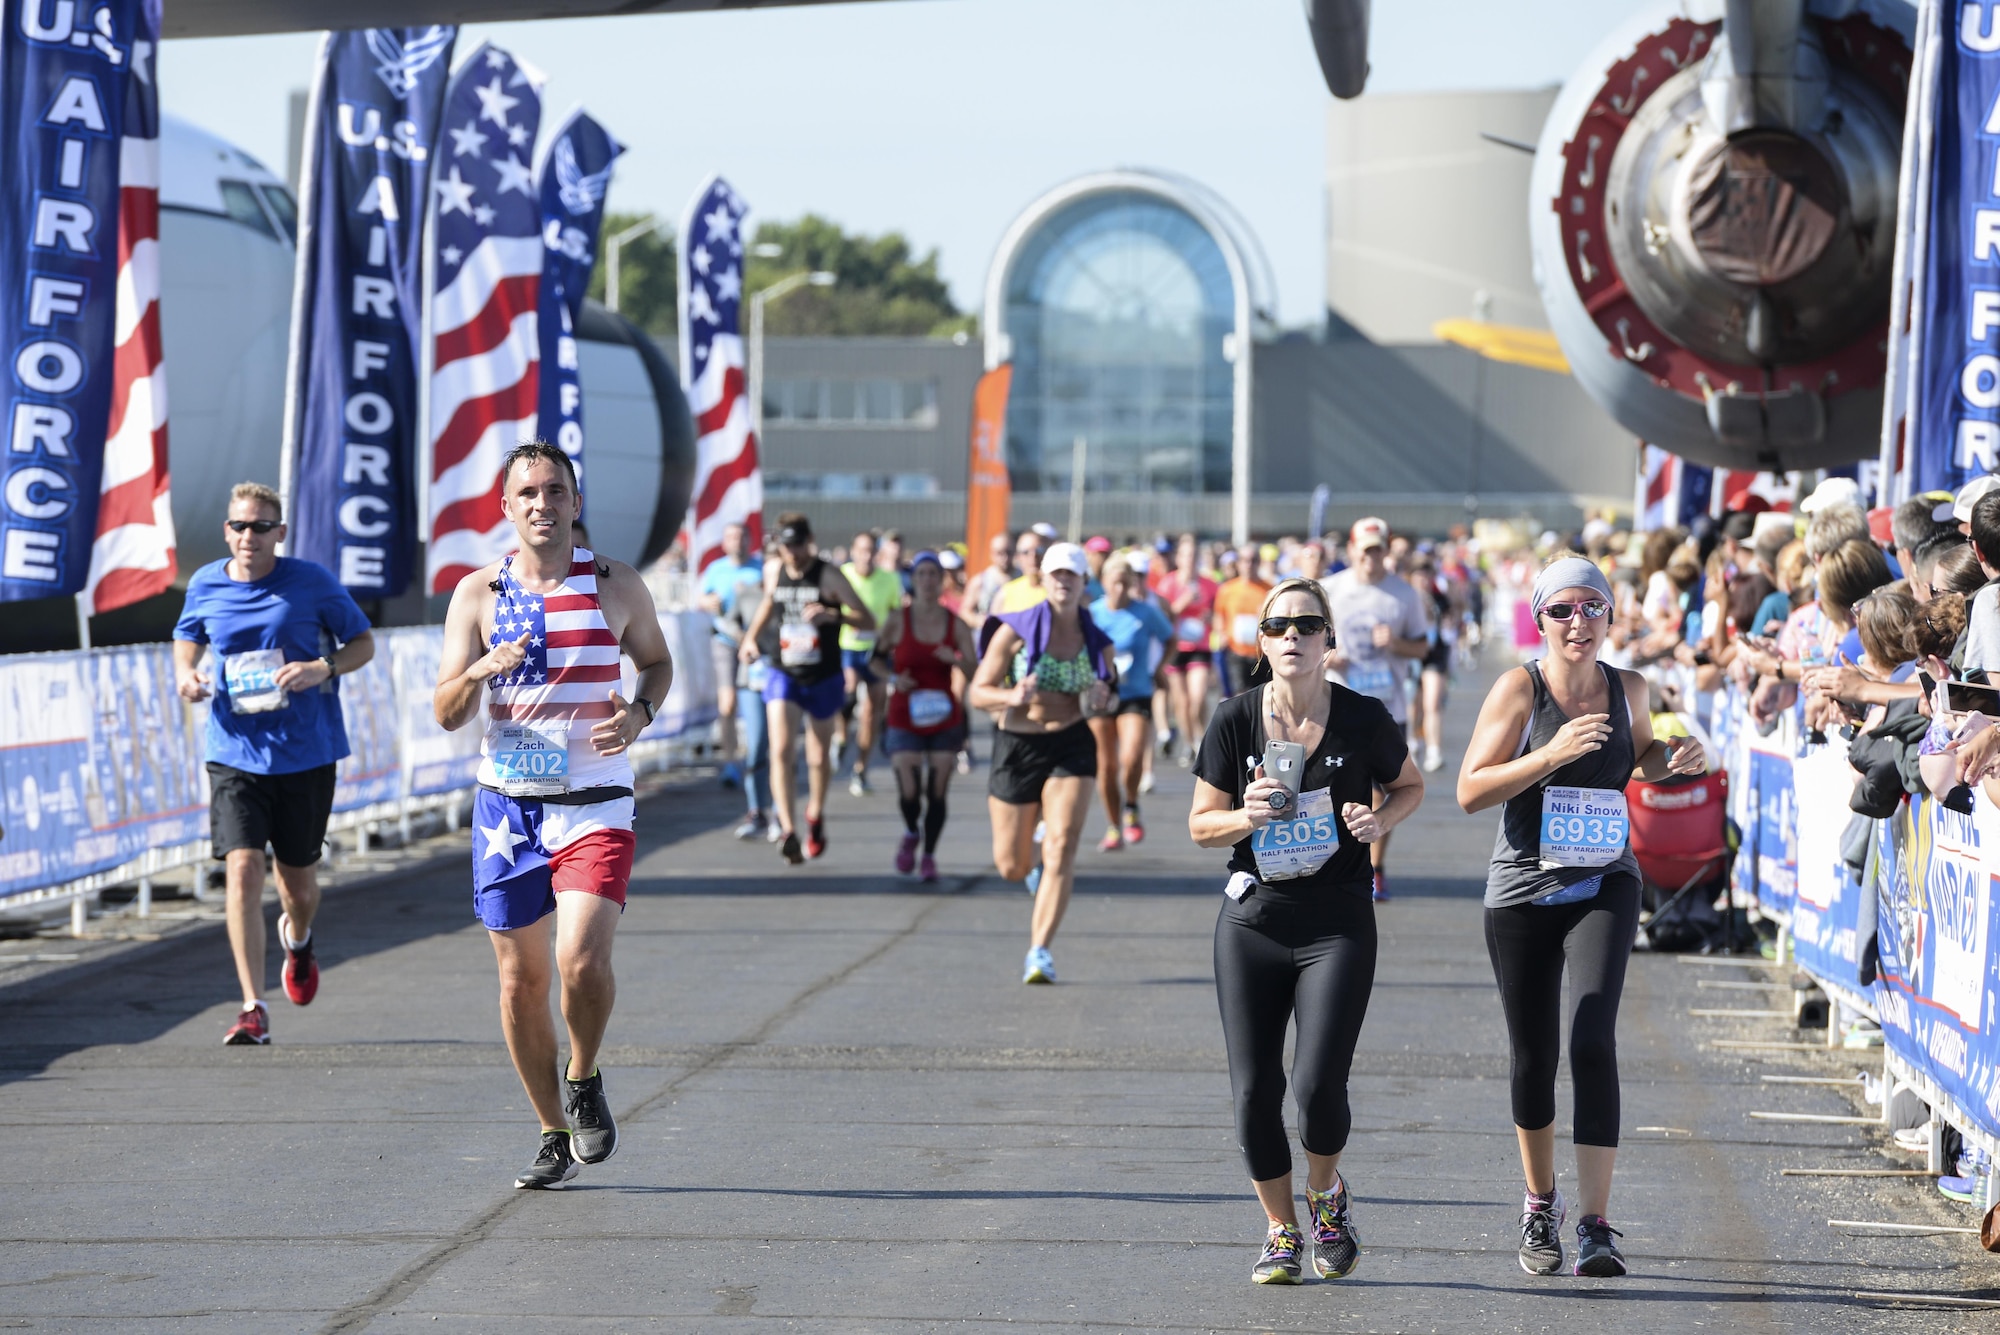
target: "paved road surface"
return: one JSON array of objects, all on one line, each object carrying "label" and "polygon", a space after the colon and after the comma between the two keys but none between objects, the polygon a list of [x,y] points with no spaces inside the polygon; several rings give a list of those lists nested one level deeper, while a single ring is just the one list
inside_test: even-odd
[{"label": "paved road surface", "polygon": [[[1760,1072],[1852,1070],[1817,1054],[1746,1058],[1703,1047],[1708,1037],[1791,1034],[1774,1022],[1689,1019],[1690,1006],[1761,1004],[1698,983],[1778,975],[1642,955],[1632,970],[1622,1025],[1626,1143],[1613,1212],[1637,1273],[1620,1283],[1528,1278],[1513,1259],[1520,1186],[1507,1110],[1505,1044],[1481,937],[1477,889],[1493,820],[1459,815],[1444,784],[1396,841],[1396,901],[1382,908],[1381,973],[1354,1073],[1355,1133],[1346,1162],[1366,1251],[1353,1279],[1286,1290],[1247,1283],[1263,1227],[1234,1146],[1209,955],[1221,860],[1185,842],[1186,775],[1165,771],[1145,846],[1114,857],[1087,852],[1080,894],[1056,947],[1061,986],[1020,986],[1028,901],[990,873],[980,771],[958,782],[940,893],[886,875],[897,820],[890,796],[835,799],[829,858],[797,871],[728,837],[737,799],[703,783],[642,806],[639,869],[617,948],[621,996],[604,1063],[625,1139],[617,1156],[557,1194],[512,1191],[536,1134],[498,1036],[492,954],[471,917],[462,857],[330,897],[321,921],[323,989],[309,1010],[275,1003],[273,1048],[222,1049],[232,984],[219,928],[112,952],[0,989],[0,1117],[11,1137],[0,1171],[0,1327],[50,1330],[345,1331],[1128,1329],[1926,1331],[1991,1329],[1992,1313],[1918,1311],[1855,1301],[1856,1289],[1995,1293],[1994,1263],[1967,1238],[1853,1239],[1827,1229],[1828,1217],[1966,1223],[1971,1212],[1941,1201],[1926,1182],[1780,1178],[1782,1166],[1890,1166],[1872,1131],[1750,1122],[1749,1109],[1851,1112],[1839,1090],[1761,1085]],[[1451,722],[1462,739],[1475,703],[1468,686]]]}]

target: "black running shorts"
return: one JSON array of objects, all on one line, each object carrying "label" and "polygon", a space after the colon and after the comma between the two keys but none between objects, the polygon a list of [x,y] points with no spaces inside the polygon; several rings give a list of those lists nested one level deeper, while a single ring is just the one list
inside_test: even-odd
[{"label": "black running shorts", "polygon": [[1097,741],[1088,723],[1082,720],[1057,732],[1029,734],[996,730],[989,783],[989,795],[1013,805],[1039,804],[1045,782],[1052,777],[1072,777],[1094,779],[1097,773]]},{"label": "black running shorts", "polygon": [[263,850],[268,843],[277,861],[291,867],[309,867],[319,862],[336,785],[336,766],[331,764],[308,770],[279,774],[259,774],[209,761],[206,767],[211,787],[211,839],[213,856],[219,860],[235,849]]}]

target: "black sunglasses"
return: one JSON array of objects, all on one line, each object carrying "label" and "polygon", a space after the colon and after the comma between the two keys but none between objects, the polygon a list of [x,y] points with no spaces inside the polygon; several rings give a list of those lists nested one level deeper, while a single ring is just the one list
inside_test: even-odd
[{"label": "black sunglasses", "polygon": [[1261,634],[1272,637],[1282,637],[1289,629],[1296,628],[1302,636],[1308,637],[1325,631],[1329,624],[1326,617],[1314,613],[1295,616],[1275,616],[1263,618],[1258,627]]},{"label": "black sunglasses", "polygon": [[1578,603],[1568,602],[1556,602],[1545,605],[1541,614],[1553,620],[1564,622],[1572,621],[1580,610],[1584,620],[1593,621],[1601,619],[1608,614],[1611,605],[1601,600],[1590,600]]},{"label": "black sunglasses", "polygon": [[226,525],[232,532],[241,533],[247,530],[259,535],[267,534],[280,525],[280,521],[264,520],[260,519],[255,521],[233,520],[226,521]]}]

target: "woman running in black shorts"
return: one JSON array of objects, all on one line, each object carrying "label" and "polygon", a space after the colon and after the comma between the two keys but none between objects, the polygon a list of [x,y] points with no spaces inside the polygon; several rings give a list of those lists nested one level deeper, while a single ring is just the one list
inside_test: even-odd
[{"label": "woman running in black shorts", "polygon": [[1636,931],[1641,884],[1630,843],[1624,791],[1629,781],[1704,772],[1701,746],[1685,738],[1654,739],[1643,676],[1599,663],[1614,600],[1610,584],[1593,562],[1569,555],[1549,563],[1534,583],[1529,604],[1546,649],[1542,661],[1504,673],[1485,700],[1458,779],[1457,799],[1468,813],[1501,805],[1502,814],[1485,895],[1485,931],[1512,1048],[1511,1101],[1526,1184],[1519,1260],[1530,1274],[1554,1274],[1562,1268],[1565,1201],[1556,1186],[1554,1129],[1564,967],[1571,977],[1570,1062],[1574,1087],[1573,1137],[1582,1210],[1574,1274],[1603,1277],[1624,1275],[1626,1266],[1606,1217],[1621,1122],[1615,1031],[1625,971]]},{"label": "woman running in black shorts", "polygon": [[874,657],[886,667],[890,687],[884,750],[891,760],[906,828],[893,861],[897,871],[907,876],[916,867],[919,842],[922,848],[920,880],[936,882],[935,850],[947,817],[947,795],[957,756],[966,743],[967,727],[957,675],[967,672],[973,663],[970,629],[938,601],[946,580],[937,552],[925,550],[914,556],[911,567],[912,599],[908,606],[888,617],[874,649]]},{"label": "woman running in black shorts", "polygon": [[[1025,879],[1040,871],[1023,983],[1054,983],[1056,974],[1049,948],[1069,900],[1076,852],[1087,817],[1097,770],[1097,743],[1085,716],[1102,714],[1111,708],[1116,677],[1111,642],[1082,606],[1089,567],[1082,547],[1067,542],[1052,544],[1040,561],[1047,600],[1024,610],[988,618],[979,635],[980,660],[970,692],[972,706],[998,714],[988,791],[995,863],[1005,880]],[[1036,824],[1045,824],[1039,867],[1033,854]]]},{"label": "woman running in black shorts", "polygon": [[[1360,1247],[1339,1162],[1349,1134],[1348,1072],[1372,988],[1377,945],[1368,847],[1418,808],[1425,787],[1398,725],[1381,702],[1327,681],[1322,661],[1331,646],[1330,609],[1318,582],[1294,578],[1274,586],[1260,609],[1258,641],[1270,678],[1218,706],[1194,763],[1197,784],[1188,826],[1201,847],[1232,849],[1229,880],[1215,930],[1214,963],[1240,1146],[1268,1221],[1267,1242],[1252,1274],[1258,1283],[1299,1283],[1304,1245],[1294,1203],[1291,1156],[1283,1116],[1285,1030],[1297,1018],[1293,1077],[1300,1138],[1308,1159],[1307,1190],[1317,1274],[1334,1280],[1353,1272]],[[1275,773],[1264,762],[1272,744],[1294,745],[1303,756],[1298,773]],[[1388,793],[1380,808],[1373,807],[1377,785]]]}]

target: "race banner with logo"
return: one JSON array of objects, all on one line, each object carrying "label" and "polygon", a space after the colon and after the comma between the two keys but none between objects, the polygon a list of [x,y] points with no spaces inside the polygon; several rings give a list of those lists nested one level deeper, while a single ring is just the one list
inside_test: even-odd
[{"label": "race banner with logo", "polygon": [[1859,972],[1864,889],[1860,876],[1843,858],[1846,836],[1855,817],[1848,804],[1855,785],[1855,770],[1848,764],[1846,744],[1836,739],[1827,745],[1813,746],[1791,767],[1796,857],[1793,900],[1789,923],[1797,961],[1816,976],[1858,995],[1866,991]]},{"label": "race banner with logo", "polygon": [[1934,489],[1955,489],[1970,478],[2000,468],[2000,180],[1995,171],[1996,149],[2000,149],[2000,2],[1973,0],[1962,4],[1927,3],[1920,10],[1918,48],[1934,43],[1935,60],[1921,71],[1914,145],[1929,144],[1929,158],[1916,162],[1915,204],[1898,239],[1899,256],[1914,268],[1916,313],[1904,439],[1909,446],[1896,497]]},{"label": "race banner with logo", "polygon": [[0,141],[8,162],[6,204],[0,206],[0,300],[10,312],[4,355],[9,372],[4,478],[0,478],[0,602],[72,594],[85,588],[91,568],[112,399],[119,267],[121,153],[133,66],[152,61],[151,43],[134,41],[150,14],[142,0],[108,0],[91,7],[20,0],[0,7]]},{"label": "race banner with logo", "polygon": [[1902,1062],[1921,1073],[1956,1106],[1955,1122],[1965,1118],[1989,1136],[2000,1136],[2000,1001],[1991,954],[2000,941],[1992,879],[2000,869],[2000,810],[1981,798],[1970,815],[1953,812],[1927,796],[1907,801],[1894,818],[1881,824],[1882,869],[1877,929],[1879,972],[1873,998],[1888,1048]]},{"label": "race banner with logo", "polygon": [[1007,532],[1011,497],[1011,482],[1006,460],[1005,421],[1013,368],[1011,363],[1004,363],[984,373],[975,389],[968,476],[967,561],[974,563],[985,562],[993,537]]},{"label": "race banner with logo", "polygon": [[482,43],[453,74],[445,105],[445,144],[436,169],[428,459],[430,520],[426,578],[429,593],[450,593],[463,577],[506,554],[518,541],[501,509],[500,461],[509,449],[538,435],[535,416],[538,379],[537,297],[543,264],[541,213],[532,168],[541,118],[543,76],[500,48]]},{"label": "race banner with logo", "polygon": [[291,554],[321,563],[359,598],[384,598],[402,593],[411,576],[417,538],[415,482],[419,391],[418,343],[422,312],[421,240],[455,27],[433,26],[335,31],[324,38],[309,111],[287,389],[283,475]]},{"label": "race banner with logo", "polygon": [[550,139],[540,170],[542,240],[544,247],[538,305],[542,371],[538,402],[539,435],[557,444],[574,463],[582,481],[584,437],[575,327],[593,271],[604,213],[603,206],[615,161],[625,148],[581,109],[573,111]]}]

